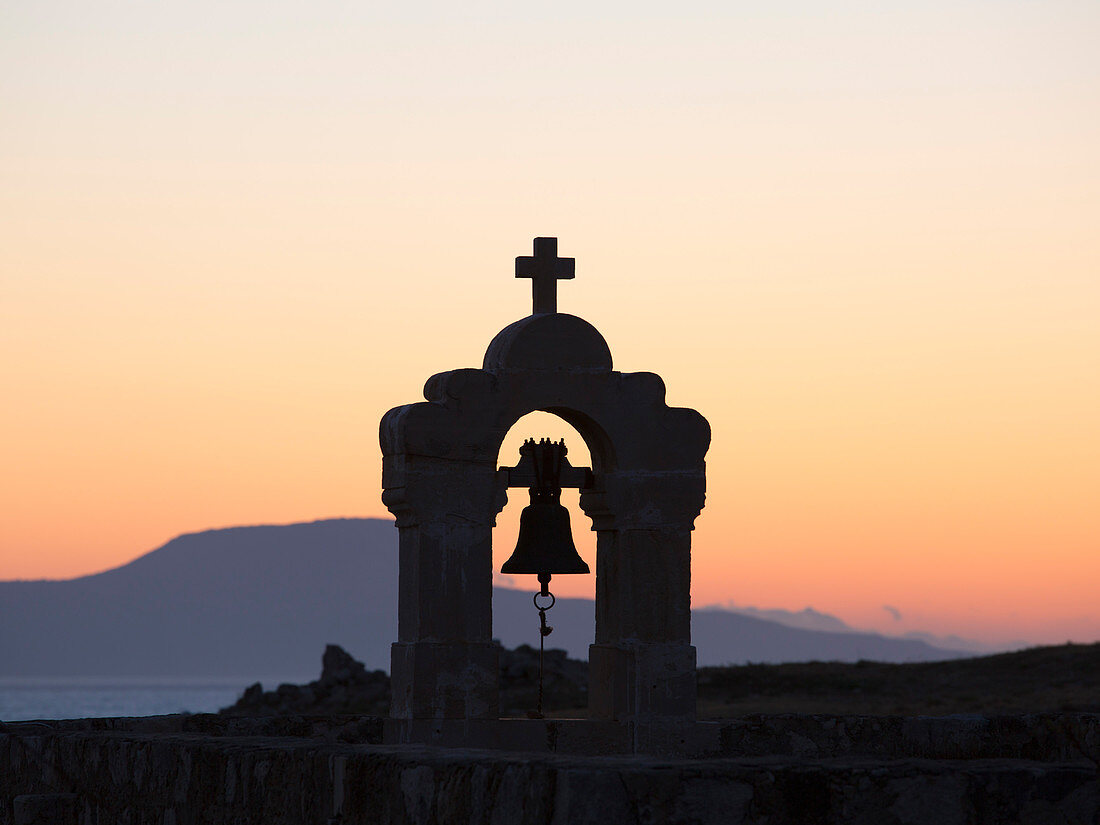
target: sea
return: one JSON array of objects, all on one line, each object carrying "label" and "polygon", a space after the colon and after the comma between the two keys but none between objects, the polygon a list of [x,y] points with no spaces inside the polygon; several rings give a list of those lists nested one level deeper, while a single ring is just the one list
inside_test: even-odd
[{"label": "sea", "polygon": [[274,678],[270,679],[242,678],[191,679],[125,678],[96,679],[90,678],[57,679],[0,677],[0,721],[50,720],[101,717],[126,717],[186,713],[202,713],[215,712],[234,703],[248,686],[259,680],[268,691],[283,682],[300,683],[310,680],[299,678]]}]

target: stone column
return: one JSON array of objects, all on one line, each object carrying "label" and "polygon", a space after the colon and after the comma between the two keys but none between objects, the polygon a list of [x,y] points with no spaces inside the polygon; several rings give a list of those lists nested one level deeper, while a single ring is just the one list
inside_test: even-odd
[{"label": "stone column", "polygon": [[492,465],[404,455],[384,471],[384,503],[396,517],[400,533],[398,641],[391,647],[392,717],[396,719],[496,719],[499,715],[499,649],[492,639],[492,574],[491,537],[493,522],[504,500]]},{"label": "stone column", "polygon": [[641,475],[619,474],[605,480],[606,495],[588,497],[597,529],[596,640],[590,649],[589,708],[592,718],[642,722],[689,721],[696,717],[696,652],[690,640],[690,550],[692,525],[702,506],[702,474],[654,473]]}]

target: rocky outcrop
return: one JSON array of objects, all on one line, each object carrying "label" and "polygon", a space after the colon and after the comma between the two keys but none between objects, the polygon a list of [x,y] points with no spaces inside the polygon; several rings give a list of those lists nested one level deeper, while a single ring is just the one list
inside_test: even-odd
[{"label": "rocky outcrop", "polygon": [[388,714],[390,698],[390,678],[383,670],[367,671],[364,665],[337,645],[328,644],[322,656],[322,672],[319,679],[304,685],[281,684],[273,691],[264,691],[261,683],[257,682],[248,687],[233,706],[223,709],[222,713],[254,716],[259,715],[330,715],[337,714],[382,716]]},{"label": "rocky outcrop", "polygon": [[[222,714],[257,716],[309,715],[314,716],[341,715],[388,716],[391,690],[389,676],[382,670],[370,671],[338,645],[328,644],[323,652],[321,678],[305,685],[282,684],[272,691],[265,691],[259,681],[247,688],[234,706],[223,709]],[[501,705],[504,715],[522,715],[537,707],[539,663],[539,651],[527,645],[522,645],[514,650],[502,649],[500,653]],[[584,709],[587,701],[587,662],[568,658],[565,650],[549,649],[544,653],[544,710],[551,712]]]},{"label": "rocky outcrop", "polygon": [[[503,715],[523,716],[538,705],[539,651],[528,645],[521,645],[513,650],[501,649],[500,661],[501,690],[500,699]],[[543,700],[544,710],[550,713],[573,710],[583,711],[587,704],[588,663],[568,657],[565,650],[549,649],[544,652],[544,677]]]}]

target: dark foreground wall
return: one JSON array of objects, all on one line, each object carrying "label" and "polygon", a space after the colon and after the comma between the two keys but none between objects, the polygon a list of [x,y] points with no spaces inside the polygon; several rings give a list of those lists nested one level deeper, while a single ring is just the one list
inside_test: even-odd
[{"label": "dark foreground wall", "polygon": [[[957,824],[968,823],[1100,823],[1100,716],[1056,715],[997,721],[974,719],[872,720],[864,718],[762,717],[732,722],[722,740],[742,756],[689,760],[515,754],[368,744],[381,735],[377,720],[224,720],[194,717],[10,725],[0,734],[0,825],[108,825],[188,825],[192,823],[317,823],[428,823],[566,825],[634,823],[791,823]],[[958,738],[957,759],[933,759]]]}]

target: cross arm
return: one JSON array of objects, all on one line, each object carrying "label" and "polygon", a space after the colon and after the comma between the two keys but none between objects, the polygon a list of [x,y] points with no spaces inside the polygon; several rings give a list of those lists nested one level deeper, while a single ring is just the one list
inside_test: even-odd
[{"label": "cross arm", "polygon": [[556,280],[575,278],[575,258],[553,258],[549,259],[537,256],[517,256],[515,260],[516,268],[516,278],[527,278],[550,277]]}]

